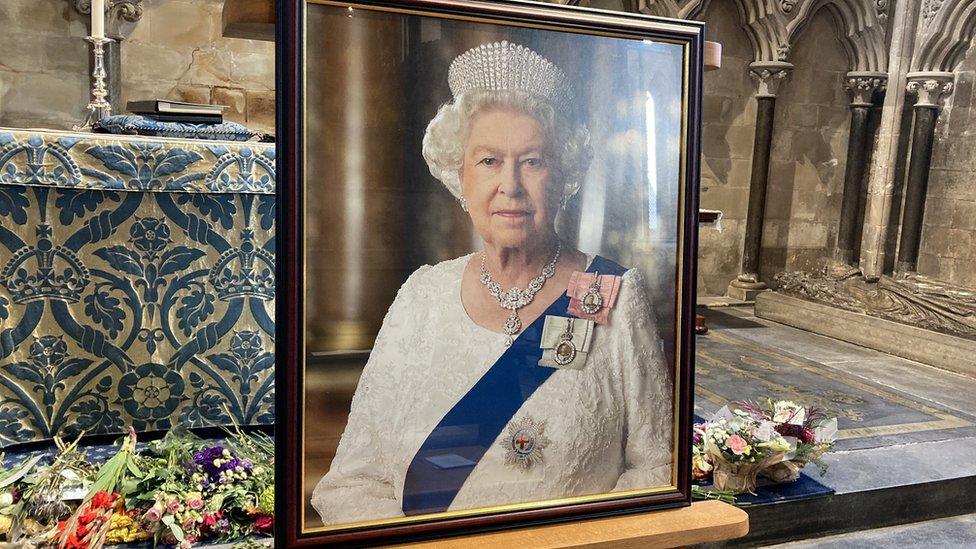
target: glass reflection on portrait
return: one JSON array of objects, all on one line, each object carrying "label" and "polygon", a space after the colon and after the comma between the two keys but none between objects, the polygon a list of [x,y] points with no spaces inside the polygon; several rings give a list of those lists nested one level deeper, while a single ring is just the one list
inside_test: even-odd
[{"label": "glass reflection on portrait", "polygon": [[[656,187],[676,187],[676,179],[662,183],[655,164],[676,165],[678,159],[656,162],[659,147],[642,133],[603,122],[595,132],[588,129],[595,116],[584,112],[579,80],[540,52],[525,35],[492,36],[485,29],[451,41],[462,23],[442,24],[404,56],[400,42],[368,41],[385,30],[423,36],[423,28],[397,25],[371,14],[341,26],[324,14],[322,23],[338,26],[364,45],[341,62],[346,72],[330,71],[332,85],[351,95],[368,81],[373,86],[410,77],[370,71],[368,59],[400,59],[404,68],[420,64],[409,55],[441,60],[440,81],[409,89],[385,109],[366,96],[358,112],[341,112],[327,122],[343,132],[342,146],[330,143],[324,156],[342,160],[338,167],[318,158],[308,162],[343,182],[323,189],[306,186],[309,207],[335,208],[334,218],[319,212],[307,219],[307,333],[306,488],[311,508],[306,523],[331,525],[664,486],[672,483],[674,263],[674,227],[656,220],[653,207],[676,210],[676,193],[648,195]],[[631,84],[615,109],[647,108],[648,87]],[[626,51],[616,55],[617,70],[640,57]],[[595,216],[580,205],[588,197],[603,206]],[[439,190],[417,175],[421,166],[438,182]],[[318,409],[330,425],[315,436]],[[672,96],[680,96],[680,77],[672,77]],[[322,90],[320,116],[331,108]],[[616,171],[625,181],[600,180]],[[632,205],[614,212],[615,201]],[[392,158],[369,155],[390,150]],[[608,196],[616,188],[630,196]],[[630,119],[619,111],[611,120]],[[334,448],[334,457],[318,446]]]}]

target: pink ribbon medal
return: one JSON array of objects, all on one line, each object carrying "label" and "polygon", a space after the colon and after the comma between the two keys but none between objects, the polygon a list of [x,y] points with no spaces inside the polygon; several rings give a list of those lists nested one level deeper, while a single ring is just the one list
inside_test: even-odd
[{"label": "pink ribbon medal", "polygon": [[570,298],[568,313],[583,319],[591,320],[598,324],[607,324],[610,311],[615,305],[623,277],[612,275],[605,275],[576,271],[571,276],[567,292]]}]

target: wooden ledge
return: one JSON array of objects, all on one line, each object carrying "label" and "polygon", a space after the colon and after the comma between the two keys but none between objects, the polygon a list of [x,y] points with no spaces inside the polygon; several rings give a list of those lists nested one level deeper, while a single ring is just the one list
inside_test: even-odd
[{"label": "wooden ledge", "polygon": [[713,500],[693,502],[690,507],[527,528],[402,545],[396,547],[429,547],[439,549],[494,549],[502,547],[523,547],[537,549],[578,548],[594,549],[599,548],[629,549],[666,548],[738,538],[747,535],[749,528],[749,519],[745,511],[728,504]]}]

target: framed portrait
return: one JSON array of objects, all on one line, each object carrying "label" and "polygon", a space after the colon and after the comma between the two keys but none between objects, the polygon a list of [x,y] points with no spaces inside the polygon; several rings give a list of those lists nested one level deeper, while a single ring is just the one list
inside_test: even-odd
[{"label": "framed portrait", "polygon": [[386,543],[690,504],[690,455],[702,24],[524,1],[439,0],[279,1],[278,379],[279,542],[287,546]]}]

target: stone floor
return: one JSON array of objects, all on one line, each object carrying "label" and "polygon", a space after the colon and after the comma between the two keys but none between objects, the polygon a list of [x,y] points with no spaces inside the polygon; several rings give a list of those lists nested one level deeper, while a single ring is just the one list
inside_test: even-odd
[{"label": "stone floor", "polygon": [[696,372],[696,414],[707,418],[729,399],[789,398],[822,407],[839,418],[840,436],[836,451],[826,458],[831,467],[822,481],[840,493],[882,487],[891,483],[920,482],[976,475],[976,416],[976,380],[754,317],[746,306],[706,310],[705,315],[711,332],[698,338],[698,366]]},{"label": "stone floor", "polygon": [[976,513],[960,516],[876,529],[808,540],[765,546],[769,548],[792,549],[859,549],[863,548],[908,549],[924,548],[928,549],[976,547]]},{"label": "stone floor", "polygon": [[[841,494],[976,476],[976,380],[755,317],[750,307],[712,307],[699,312],[705,314],[710,332],[697,338],[696,413],[707,418],[726,402],[733,399],[788,398],[822,407],[839,419],[840,435],[836,450],[825,458],[830,467],[822,479],[811,465],[804,472]],[[788,546],[794,547],[976,547],[976,523],[971,516],[861,532]],[[942,523],[946,536],[931,534],[939,531]],[[931,542],[920,543],[927,536],[931,536]]]}]

